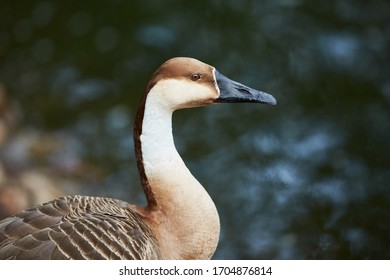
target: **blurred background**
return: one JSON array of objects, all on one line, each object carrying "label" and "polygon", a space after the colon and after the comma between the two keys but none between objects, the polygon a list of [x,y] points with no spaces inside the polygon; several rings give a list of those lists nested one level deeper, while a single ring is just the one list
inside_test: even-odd
[{"label": "blurred background", "polygon": [[253,1],[216,0],[208,1],[127,1],[123,0],[103,1],[17,1],[0,2],[0,216],[4,217],[14,212],[65,194],[108,196],[143,205],[145,201],[140,185],[133,151],[132,126],[138,102],[151,74],[166,60],[175,56],[195,57],[214,66],[228,77],[252,87],[271,93],[278,101],[277,107],[254,104],[230,104],[180,111],[174,114],[174,131],[177,148],[192,172],[206,188],[216,203],[221,218],[222,234],[214,259],[390,259],[390,2],[383,0],[275,0]]}]

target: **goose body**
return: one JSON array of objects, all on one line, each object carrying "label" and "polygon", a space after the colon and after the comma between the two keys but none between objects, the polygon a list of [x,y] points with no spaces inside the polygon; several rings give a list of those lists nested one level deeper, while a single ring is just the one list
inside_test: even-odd
[{"label": "goose body", "polygon": [[175,147],[172,132],[172,114],[175,110],[227,102],[248,102],[276,104],[275,99],[269,94],[255,90],[226,78],[213,67],[195,59],[181,57],[168,60],[153,74],[147,86],[138,109],[134,129],[135,152],[141,181],[148,204],[144,207],[132,205],[116,199],[84,196],[66,196],[19,213],[0,221],[0,259],[210,259],[214,253],[219,239],[220,225],[217,210],[211,198],[201,184],[195,179],[182,160]]}]

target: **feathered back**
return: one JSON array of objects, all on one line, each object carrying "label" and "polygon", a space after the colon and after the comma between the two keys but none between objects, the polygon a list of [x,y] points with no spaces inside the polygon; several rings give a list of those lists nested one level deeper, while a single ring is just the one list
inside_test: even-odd
[{"label": "feathered back", "polygon": [[66,196],[27,210],[0,221],[0,259],[7,259],[131,259],[158,259],[162,256],[155,237],[136,212],[130,208],[128,203],[116,199],[84,196]]}]

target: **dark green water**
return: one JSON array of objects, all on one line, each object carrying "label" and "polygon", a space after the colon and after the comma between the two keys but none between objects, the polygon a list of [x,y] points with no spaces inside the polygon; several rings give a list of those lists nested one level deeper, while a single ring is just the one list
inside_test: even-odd
[{"label": "dark green water", "polygon": [[[116,1],[2,1],[0,5],[0,82],[6,89],[9,99],[20,106],[20,123],[1,150],[4,165],[15,174],[21,170],[40,168],[84,185],[79,191],[84,194],[112,196],[136,203],[143,203],[132,148],[132,124],[139,98],[151,74],[165,60],[174,56],[191,56],[213,65],[227,76],[255,88],[269,92],[279,101],[277,106],[246,104],[217,106],[177,112],[174,117],[174,130],[177,147],[191,171],[207,189],[215,201],[221,217],[222,233],[215,259],[390,259],[390,2],[383,0],[306,1],[302,0],[228,1]],[[27,132],[62,139],[66,144],[42,157],[29,155],[18,157],[13,139],[23,139]],[[80,163],[87,167],[79,171]]]}]

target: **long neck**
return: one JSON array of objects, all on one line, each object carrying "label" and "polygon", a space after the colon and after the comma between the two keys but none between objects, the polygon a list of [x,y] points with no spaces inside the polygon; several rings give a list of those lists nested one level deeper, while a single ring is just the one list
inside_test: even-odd
[{"label": "long neck", "polygon": [[144,188],[148,203],[146,210],[150,211],[149,215],[158,230],[159,239],[165,249],[172,253],[166,258],[185,259],[206,259],[211,258],[218,242],[220,229],[218,213],[212,200],[200,183],[195,179],[182,160],[175,147],[172,132],[172,111],[167,106],[163,106],[150,94],[144,98],[144,106],[141,106],[137,114],[137,122],[143,126],[136,126],[134,133],[137,160],[142,183]]}]

